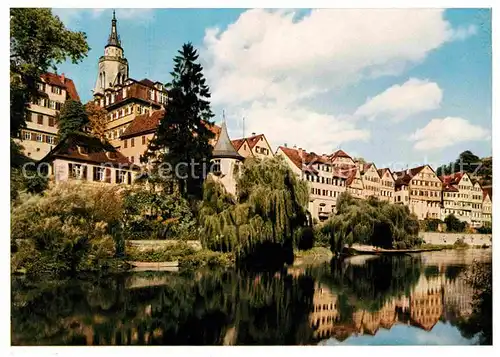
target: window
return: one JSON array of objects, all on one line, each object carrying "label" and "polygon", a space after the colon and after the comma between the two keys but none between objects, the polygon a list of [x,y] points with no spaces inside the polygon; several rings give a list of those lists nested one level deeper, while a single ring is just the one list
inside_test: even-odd
[{"label": "window", "polygon": [[127,145],[127,139],[125,139],[124,142],[124,148],[127,148],[128,143]]},{"label": "window", "polygon": [[100,106],[103,107],[104,107],[104,100],[102,97],[100,100]]},{"label": "window", "polygon": [[134,156],[131,156],[131,160],[130,160],[133,164],[134,162]]},{"label": "window", "polygon": [[150,100],[154,100],[155,99],[154,90],[150,90]]},{"label": "window", "polygon": [[51,89],[52,93],[58,94],[61,94],[62,93],[61,88],[54,86],[53,85]]},{"label": "window", "polygon": [[104,181],[105,177],[105,169],[102,167],[94,167],[93,176],[93,180],[96,181]]},{"label": "window", "polygon": [[48,125],[52,127],[56,126],[55,125],[55,121],[53,117],[49,117],[48,120]]},{"label": "window", "polygon": [[54,144],[54,140],[55,141],[53,136],[47,136],[47,143],[52,144]]},{"label": "window", "polygon": [[212,172],[216,173],[220,173],[221,171],[220,160],[213,160],[212,167]]},{"label": "window", "polygon": [[142,136],[142,145],[145,145],[146,143],[146,137],[144,136]]},{"label": "window", "polygon": [[39,90],[43,92],[45,92],[45,83],[39,83],[37,84],[38,90]]},{"label": "window", "polygon": [[132,112],[132,107],[130,106],[128,107],[127,108],[127,114],[131,114]]},{"label": "window", "polygon": [[116,94],[112,93],[111,98],[111,103],[114,103],[115,101],[115,95]]},{"label": "window", "polygon": [[43,125],[43,116],[42,114],[38,114],[37,117],[37,124]]},{"label": "window", "polygon": [[134,139],[135,138],[131,138],[131,147],[134,147],[135,146]]},{"label": "window", "polygon": [[23,139],[26,140],[31,140],[31,134],[32,133],[25,131],[23,133]]},{"label": "window", "polygon": [[69,164],[69,173],[71,178],[82,179],[86,177],[86,168],[84,165],[78,164]]},{"label": "window", "polygon": [[37,134],[36,137],[36,141],[41,142],[43,142],[43,136],[41,134]]},{"label": "window", "polygon": [[126,98],[127,96],[127,88],[123,88],[122,93],[123,98]]},{"label": "window", "polygon": [[116,183],[126,183],[127,174],[126,171],[118,170],[116,170]]}]

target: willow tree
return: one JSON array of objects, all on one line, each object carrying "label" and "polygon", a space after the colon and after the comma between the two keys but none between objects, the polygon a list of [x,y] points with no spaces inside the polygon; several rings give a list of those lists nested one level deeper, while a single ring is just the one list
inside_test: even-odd
[{"label": "willow tree", "polygon": [[330,236],[331,250],[335,253],[340,253],[346,244],[349,246],[355,243],[368,244],[388,248],[396,247],[401,248],[411,247],[419,243],[418,236],[418,220],[409,210],[406,206],[392,204],[385,201],[380,201],[374,197],[367,200],[359,200],[355,199],[347,193],[343,193],[339,198],[337,202],[337,211],[336,215],[330,218],[321,228],[322,232]]},{"label": "willow tree", "polygon": [[237,179],[238,196],[232,199],[220,184],[212,180],[205,182],[204,199],[201,206],[199,218],[205,232],[204,244],[212,249],[219,249],[235,251],[240,257],[253,253],[264,244],[275,244],[287,249],[291,249],[295,230],[306,225],[306,209],[308,201],[308,188],[305,182],[300,180],[290,169],[280,156],[270,159],[248,159],[243,166],[241,176]]}]

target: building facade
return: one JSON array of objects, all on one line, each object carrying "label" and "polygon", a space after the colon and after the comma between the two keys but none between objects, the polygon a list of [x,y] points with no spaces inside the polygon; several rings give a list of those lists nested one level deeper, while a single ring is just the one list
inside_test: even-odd
[{"label": "building facade", "polygon": [[414,168],[403,171],[393,173],[395,184],[396,203],[401,203],[409,206],[410,211],[416,215],[419,220],[430,218],[440,219],[441,213],[442,182],[431,167],[427,164],[419,167]]},{"label": "building facade", "polygon": [[391,171],[389,168],[378,169],[378,173],[380,177],[380,192],[379,199],[387,201],[391,203],[395,203],[395,181]]},{"label": "building facade", "polygon": [[381,177],[380,177],[376,167],[373,163],[371,163],[362,165],[361,170],[361,176],[363,181],[364,191],[363,189],[364,198],[374,197],[379,199],[381,188]]},{"label": "building facade", "polygon": [[246,158],[248,157],[267,158],[273,157],[274,155],[273,151],[266,138],[264,134],[258,134],[252,133],[252,136],[245,138],[238,139],[232,140],[233,145],[239,154]]},{"label": "building facade", "polygon": [[492,223],[492,206],[491,193],[487,190],[483,190],[482,214],[482,225],[485,227],[490,227],[491,229]]},{"label": "building facade", "polygon": [[113,13],[110,36],[104,50],[104,55],[99,60],[97,78],[93,93],[95,104],[107,110],[107,120],[105,133],[106,137],[115,148],[121,150],[121,137],[125,132],[136,116],[151,113],[157,110],[164,109],[168,99],[168,91],[161,82],[155,82],[146,78],[138,81],[129,77],[129,69],[128,62],[124,55],[124,50],[117,29],[117,21]]},{"label": "building facade", "polygon": [[74,82],[63,74],[59,75],[52,73],[46,73],[42,75],[38,84],[38,91],[39,97],[33,102],[29,103],[26,113],[26,127],[21,130],[20,138],[15,139],[23,148],[23,154],[35,160],[39,160],[46,156],[55,146],[57,142],[58,126],[57,128],[56,117],[67,99],[79,101],[79,97],[75,87]]},{"label": "building facade", "polygon": [[346,192],[346,182],[348,177],[338,168],[333,166],[329,158],[325,157],[321,157],[313,153],[308,153],[302,149],[291,148],[280,146],[277,151],[276,155],[281,155],[296,174],[303,180],[307,181],[310,189],[308,208],[313,220],[320,221],[326,220],[331,214],[336,212],[336,205],[337,199],[342,192]]}]

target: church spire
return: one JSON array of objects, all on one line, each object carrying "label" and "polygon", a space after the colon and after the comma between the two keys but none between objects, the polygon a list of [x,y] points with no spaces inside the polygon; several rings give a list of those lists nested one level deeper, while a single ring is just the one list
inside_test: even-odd
[{"label": "church spire", "polygon": [[224,114],[218,140],[213,149],[213,158],[231,158],[239,160],[243,160],[243,157],[237,152],[232,144],[228,134],[225,120],[225,116]]},{"label": "church spire", "polygon": [[117,22],[115,14],[115,10],[113,10],[113,15],[110,35],[108,39],[108,43],[106,47],[109,46],[113,46],[121,48],[121,44],[119,36],[117,30]]}]

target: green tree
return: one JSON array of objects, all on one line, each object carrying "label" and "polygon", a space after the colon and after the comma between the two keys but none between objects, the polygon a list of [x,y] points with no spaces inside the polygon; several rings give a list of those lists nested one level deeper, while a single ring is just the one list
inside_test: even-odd
[{"label": "green tree", "polygon": [[41,8],[10,8],[10,86],[11,122],[11,137],[17,137],[20,129],[25,126],[25,110],[28,102],[38,98],[37,83],[41,75],[51,68],[56,71],[56,65],[69,59],[74,63],[78,63],[87,55],[89,48],[86,39],[86,35],[82,32],[74,32],[67,29],[58,17],[53,15],[51,9]]},{"label": "green tree", "polygon": [[294,233],[300,228],[305,226],[307,221],[306,209],[308,201],[308,188],[305,182],[296,177],[281,157],[275,157],[271,159],[250,159],[246,161],[243,167],[241,176],[238,180],[238,195],[237,200],[233,201],[220,184],[210,179],[206,181],[204,189],[204,197],[200,210],[199,219],[204,231],[203,243],[212,249],[219,250],[231,250],[239,253],[239,257],[250,256],[265,245],[271,249],[280,248],[276,250],[277,254],[284,254],[293,253],[293,238],[299,236]]},{"label": "green tree", "polygon": [[67,100],[64,104],[57,118],[58,128],[58,138],[61,142],[68,135],[72,133],[78,132],[82,132],[83,128],[89,121],[87,113],[83,105],[79,101],[71,100]]},{"label": "green tree", "polygon": [[170,176],[175,173],[173,180],[177,183],[180,192],[184,197],[193,196],[201,199],[201,187],[204,179],[203,174],[202,163],[208,164],[212,154],[212,148],[208,141],[214,137],[208,126],[214,124],[210,121],[213,116],[209,102],[210,92],[203,74],[203,68],[198,62],[198,53],[190,42],[183,45],[178,55],[174,59],[174,69],[171,74],[173,79],[169,86],[168,109],[163,120],[161,120],[154,139],[150,142],[148,151],[142,160],[147,162],[150,158],[158,171],[159,164],[168,163],[173,171],[169,172]]},{"label": "green tree", "polygon": [[446,217],[444,221],[448,232],[462,232],[465,230],[466,226],[465,222],[460,221],[454,214],[451,214]]}]

